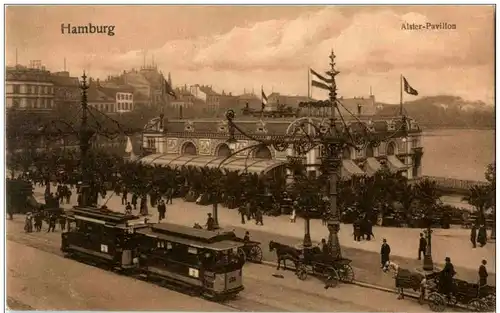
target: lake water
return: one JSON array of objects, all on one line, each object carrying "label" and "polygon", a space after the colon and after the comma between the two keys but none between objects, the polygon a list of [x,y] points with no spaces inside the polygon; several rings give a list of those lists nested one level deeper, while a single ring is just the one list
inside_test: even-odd
[{"label": "lake water", "polygon": [[422,140],[422,144],[424,148],[424,153],[422,163],[422,174],[430,176],[448,177],[453,178],[485,181],[484,174],[487,165],[495,161],[495,130],[448,129],[443,130],[431,130],[425,131]]}]

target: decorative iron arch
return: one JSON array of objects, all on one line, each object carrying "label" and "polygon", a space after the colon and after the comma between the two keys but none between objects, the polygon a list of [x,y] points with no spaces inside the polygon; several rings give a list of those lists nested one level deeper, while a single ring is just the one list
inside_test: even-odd
[{"label": "decorative iron arch", "polygon": [[191,141],[187,141],[183,143],[181,149],[181,154],[184,155],[197,155],[198,153],[196,145]]}]

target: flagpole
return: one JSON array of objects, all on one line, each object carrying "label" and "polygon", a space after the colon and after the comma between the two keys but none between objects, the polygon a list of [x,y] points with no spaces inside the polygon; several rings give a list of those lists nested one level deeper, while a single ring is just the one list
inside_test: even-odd
[{"label": "flagpole", "polygon": [[308,76],[307,77],[308,95],[308,103],[309,101],[308,110],[308,115],[311,116],[311,86],[310,71],[310,67],[309,67],[307,72]]},{"label": "flagpole", "polygon": [[260,118],[262,121],[264,108],[263,99],[263,85],[261,85],[261,98],[260,96],[261,100],[261,114]]},{"label": "flagpole", "polygon": [[400,78],[400,114],[402,117],[403,113],[403,76],[401,73]]}]

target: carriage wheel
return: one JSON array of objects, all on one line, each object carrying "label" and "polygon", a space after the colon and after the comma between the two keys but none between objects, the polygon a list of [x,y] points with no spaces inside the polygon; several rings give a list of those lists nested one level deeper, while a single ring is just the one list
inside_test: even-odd
[{"label": "carriage wheel", "polygon": [[340,280],[345,283],[351,283],[353,282],[355,277],[354,272],[351,266],[347,264],[342,266],[341,266],[338,271],[339,272]]},{"label": "carriage wheel", "polygon": [[488,305],[481,299],[472,299],[468,304],[468,309],[473,312],[487,312],[488,310]]},{"label": "carriage wheel", "polygon": [[299,264],[296,269],[296,273],[297,277],[301,280],[305,280],[306,279],[308,275],[307,271],[307,267],[303,264]]},{"label": "carriage wheel", "polygon": [[441,294],[435,293],[431,293],[428,298],[429,302],[429,306],[432,311],[437,312],[443,312],[446,308],[446,300]]},{"label": "carriage wheel", "polygon": [[450,295],[450,296],[447,302],[448,304],[448,305],[452,306],[456,305],[458,301],[457,302],[457,298],[453,295]]},{"label": "carriage wheel", "polygon": [[262,250],[259,246],[252,246],[252,247],[249,252],[249,259],[253,261],[253,262],[260,263],[262,262],[263,255]]},{"label": "carriage wheel", "polygon": [[339,275],[338,271],[334,269],[326,276],[326,280],[325,285],[329,287],[330,288],[335,288],[339,283],[340,280],[341,282],[341,278]]},{"label": "carriage wheel", "polygon": [[238,248],[238,256],[246,262],[247,258],[245,251],[241,248]]}]

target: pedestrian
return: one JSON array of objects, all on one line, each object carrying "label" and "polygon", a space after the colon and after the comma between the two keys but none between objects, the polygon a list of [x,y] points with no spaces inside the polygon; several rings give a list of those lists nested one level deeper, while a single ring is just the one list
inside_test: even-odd
[{"label": "pedestrian", "polygon": [[485,246],[487,241],[487,237],[486,228],[484,224],[481,224],[478,230],[478,234],[477,241],[481,247]]},{"label": "pedestrian", "polygon": [[66,204],[70,204],[70,200],[72,195],[72,191],[66,186],[66,190],[67,190],[65,195],[66,197]]},{"label": "pedestrian", "polygon": [[239,215],[240,213],[241,220],[241,224],[245,224],[245,208],[242,206],[241,205],[238,209]]},{"label": "pedestrian", "polygon": [[259,208],[257,208],[255,214],[256,225],[259,225],[259,222],[262,227],[263,225],[263,213],[261,209]]},{"label": "pedestrian", "polygon": [[251,220],[252,203],[251,200],[247,200],[247,202],[245,206],[245,214],[247,218],[247,221]]},{"label": "pedestrian", "polygon": [[148,212],[147,199],[145,195],[141,197],[140,204],[140,214],[144,216],[148,215]]},{"label": "pedestrian", "polygon": [[164,219],[165,219],[166,210],[166,206],[163,200],[160,200],[160,201],[157,208],[159,215],[159,222]]},{"label": "pedestrian", "polygon": [[50,214],[48,222],[49,226],[47,232],[51,232],[49,231],[55,232],[56,223],[57,219],[56,215],[53,213],[51,214]]},{"label": "pedestrian", "polygon": [[215,230],[215,222],[214,218],[213,218],[211,213],[208,213],[207,216],[207,221],[205,226],[207,227],[207,230],[211,231]]},{"label": "pedestrian", "polygon": [[389,244],[387,244],[387,241],[384,237],[380,252],[381,256],[381,268],[385,268],[384,267],[389,260],[390,258],[390,254],[391,250]]},{"label": "pedestrian", "polygon": [[449,299],[452,291],[453,285],[453,277],[454,277],[456,273],[453,265],[450,258],[446,256],[445,261],[445,265],[443,269],[440,273],[440,285],[441,283],[440,290],[441,288],[440,293],[445,294],[446,294],[448,299]]},{"label": "pedestrian", "polygon": [[421,257],[425,255],[425,254],[427,243],[426,239],[424,238],[424,234],[422,233],[420,233],[419,245],[418,252],[418,260],[421,260]]},{"label": "pedestrian", "polygon": [[363,235],[366,235],[366,239],[367,241],[371,241],[371,238],[375,236],[373,234],[373,229],[372,224],[369,218],[365,216],[362,221],[362,230]]},{"label": "pedestrian", "polygon": [[127,190],[124,188],[122,192],[122,198],[121,196],[122,205],[125,204],[129,203],[128,202],[127,199],[128,201],[127,196]]},{"label": "pedestrian", "polygon": [[64,215],[60,215],[59,218],[59,223],[61,230],[61,231],[65,231],[66,225],[66,217],[65,219]]},{"label": "pedestrian", "polygon": [[35,221],[35,228],[36,232],[40,232],[42,228],[43,224],[43,213],[41,212],[37,212],[34,217]]},{"label": "pedestrian", "polygon": [[132,200],[131,202],[133,206],[133,209],[136,210],[137,210],[137,208],[138,196],[134,193],[132,196]]},{"label": "pedestrian", "polygon": [[483,287],[487,285],[487,280],[488,274],[486,268],[487,261],[483,259],[480,266],[478,271],[479,281],[479,287]]},{"label": "pedestrian", "polygon": [[249,231],[247,231],[246,230],[245,235],[243,239],[243,242],[247,243],[250,242],[250,238]]},{"label": "pedestrian", "polygon": [[470,239],[470,240],[472,244],[473,248],[476,248],[477,232],[477,228],[475,223],[474,222],[471,228]]}]

